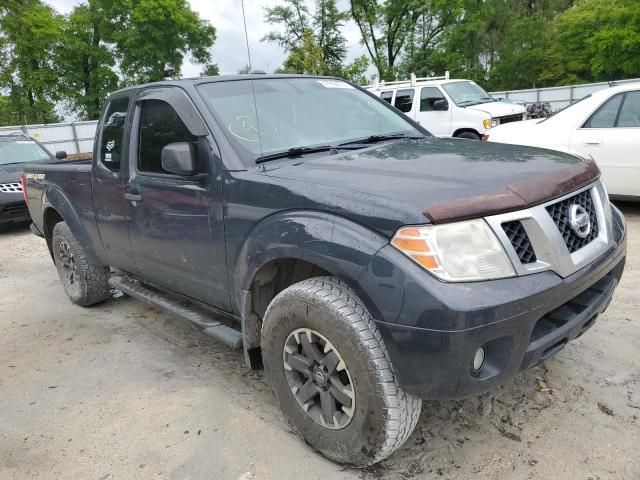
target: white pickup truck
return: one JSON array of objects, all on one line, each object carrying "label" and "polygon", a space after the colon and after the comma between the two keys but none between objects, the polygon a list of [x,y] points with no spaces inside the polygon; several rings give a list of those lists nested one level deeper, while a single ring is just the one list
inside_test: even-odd
[{"label": "white pickup truck", "polygon": [[410,80],[405,81],[383,82],[365,88],[391,104],[422,125],[433,134],[440,137],[455,137],[479,140],[488,129],[500,125],[526,119],[526,109],[522,106],[499,101],[490,96],[485,90],[471,80],[449,78],[449,71],[444,76],[419,78],[412,74]]}]

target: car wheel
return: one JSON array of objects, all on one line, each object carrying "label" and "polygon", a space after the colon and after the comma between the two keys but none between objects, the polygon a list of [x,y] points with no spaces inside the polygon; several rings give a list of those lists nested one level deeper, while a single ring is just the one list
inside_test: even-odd
[{"label": "car wheel", "polygon": [[65,222],[59,222],[54,226],[52,238],[52,246],[54,261],[61,281],[68,296],[72,302],[81,306],[88,306],[104,300],[109,296],[108,280],[110,275],[110,268],[94,264],[90,262],[85,252]]},{"label": "car wheel", "polygon": [[294,431],[310,445],[331,460],[358,467],[365,467],[386,458],[405,442],[415,427],[421,410],[421,400],[407,393],[399,386],[382,337],[368,311],[352,289],[343,282],[331,277],[319,277],[306,280],[288,287],[274,298],[265,313],[262,330],[262,353],[265,369],[276,400]]},{"label": "car wheel", "polygon": [[479,135],[473,132],[464,132],[459,134],[455,137],[460,138],[474,140],[480,140],[481,138]]}]

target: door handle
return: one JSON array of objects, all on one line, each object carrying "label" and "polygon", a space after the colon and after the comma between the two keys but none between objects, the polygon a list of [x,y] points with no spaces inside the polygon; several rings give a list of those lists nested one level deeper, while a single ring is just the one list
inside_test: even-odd
[{"label": "door handle", "polygon": [[602,145],[603,142],[600,140],[586,140],[584,143],[585,146],[598,146]]},{"label": "door handle", "polygon": [[138,194],[130,193],[125,193],[124,198],[132,202],[142,202],[142,195]]}]

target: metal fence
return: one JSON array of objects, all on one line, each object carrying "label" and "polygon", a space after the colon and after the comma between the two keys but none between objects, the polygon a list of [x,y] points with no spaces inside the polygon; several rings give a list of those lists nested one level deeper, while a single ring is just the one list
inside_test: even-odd
[{"label": "metal fence", "polygon": [[[511,102],[523,105],[540,104],[548,103],[551,107],[553,113],[597,91],[610,87],[609,82],[601,82],[599,83],[583,84],[559,87],[492,92],[491,95],[496,98],[509,100]],[[635,82],[640,82],[640,79],[631,79],[616,81],[616,85]]]},{"label": "metal fence", "polygon": [[80,122],[36,125],[16,126],[0,127],[0,134],[5,133],[21,132],[25,133],[39,141],[52,153],[63,150],[70,154],[92,152],[93,148],[93,142],[97,125],[97,121]]}]

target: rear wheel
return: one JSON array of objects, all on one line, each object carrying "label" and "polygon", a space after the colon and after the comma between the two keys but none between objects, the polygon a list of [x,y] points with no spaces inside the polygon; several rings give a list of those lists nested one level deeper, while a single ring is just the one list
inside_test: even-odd
[{"label": "rear wheel", "polygon": [[110,269],[90,262],[87,255],[65,222],[59,222],[54,226],[52,238],[52,245],[54,261],[61,281],[68,296],[72,302],[82,306],[88,306],[104,300],[109,296],[108,280],[110,275]]},{"label": "rear wheel", "polygon": [[332,277],[317,277],[295,284],[280,293],[270,304],[264,318],[262,333],[262,352],[265,369],[276,399],[294,431],[304,438],[312,447],[334,461],[359,467],[370,465],[387,457],[405,442],[416,425],[421,407],[421,400],[404,392],[398,384],[382,338],[367,310],[353,291],[344,283]]}]

